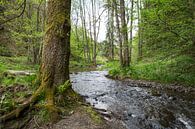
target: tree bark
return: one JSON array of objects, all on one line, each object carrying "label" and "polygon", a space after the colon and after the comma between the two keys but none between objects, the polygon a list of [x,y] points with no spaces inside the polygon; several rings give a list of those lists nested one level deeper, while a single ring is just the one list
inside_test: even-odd
[{"label": "tree bark", "polygon": [[120,9],[121,17],[122,29],[121,33],[123,38],[123,48],[124,52],[123,50],[124,54],[123,67],[128,67],[130,65],[129,54],[129,50],[128,39],[127,26],[125,16],[125,4],[124,0],[120,0]]},{"label": "tree bark", "polygon": [[54,79],[53,85],[56,86],[62,84],[67,80],[69,80],[69,71],[68,66],[69,66],[70,46],[70,34],[71,26],[70,21],[71,1],[72,0],[57,0],[59,1],[53,0],[49,0],[48,5],[48,11],[47,16],[48,16],[46,28],[47,28],[44,43],[43,50],[43,54],[42,56],[43,58],[42,71],[48,72],[47,68],[48,68],[55,73],[53,73],[54,78],[53,81]]},{"label": "tree bark", "polygon": [[141,0],[137,0],[137,6],[138,20],[138,60],[141,60],[142,56],[142,34],[141,19]]},{"label": "tree bark", "polygon": [[108,26],[107,33],[109,48],[109,58],[110,60],[114,60],[114,9],[113,5],[114,6],[112,1],[108,0],[107,2],[109,6],[108,9]]},{"label": "tree bark", "polygon": [[[32,96],[23,103],[16,109],[9,113],[5,115],[0,117],[0,121],[5,121],[19,116],[19,115],[24,109],[28,107],[35,102],[40,94],[44,91],[45,93],[46,104],[45,107],[47,107],[48,111],[50,112],[51,118],[56,117],[52,114],[57,112],[54,101],[55,92],[55,88],[60,85],[64,84],[68,79],[69,81],[69,67],[70,45],[70,37],[71,27],[70,18],[71,4],[71,0],[48,0],[47,13],[46,31],[43,46],[43,50],[41,66],[39,75],[40,75],[41,84],[39,87]],[[72,92],[72,89],[70,89],[70,92]]]},{"label": "tree bark", "polygon": [[92,6],[92,13],[93,17],[92,15],[93,19],[93,31],[94,39],[94,43],[93,48],[94,46],[93,51],[93,63],[95,67],[97,63],[96,62],[97,51],[96,53],[97,46],[97,39],[96,24],[96,7],[95,0],[91,0]]},{"label": "tree bark", "polygon": [[134,14],[133,16],[134,12],[133,14],[134,4],[134,0],[131,0],[131,15],[130,28],[130,42],[129,51],[130,49],[129,54],[129,64],[131,61],[132,50],[133,38],[133,20]]},{"label": "tree bark", "polygon": [[111,11],[111,59],[114,60],[114,11],[113,2],[111,2],[112,6]]},{"label": "tree bark", "polygon": [[118,13],[117,1],[115,0],[113,0],[113,1],[115,12],[116,24],[117,28],[118,32],[117,30],[119,42],[119,51],[120,65],[123,66],[123,48],[122,50],[123,46],[121,35],[120,23]]}]

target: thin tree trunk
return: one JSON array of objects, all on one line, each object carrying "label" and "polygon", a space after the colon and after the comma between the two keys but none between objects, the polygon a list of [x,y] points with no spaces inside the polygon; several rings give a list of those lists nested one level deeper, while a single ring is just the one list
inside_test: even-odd
[{"label": "thin tree trunk", "polygon": [[[47,18],[46,13],[46,0],[44,0],[42,10],[43,10],[42,13],[42,18],[43,16],[42,21],[42,30],[40,31],[44,32],[45,30],[46,16]],[[39,65],[41,63],[42,53],[43,47],[43,43],[41,40],[39,47]]]},{"label": "thin tree trunk", "polygon": [[142,56],[142,38],[141,40],[142,36],[141,38],[142,33],[141,35],[142,31],[141,22],[141,0],[137,0],[137,6],[138,20],[138,60],[141,60]]},{"label": "thin tree trunk", "polygon": [[79,49],[80,48],[79,41],[80,43],[80,39],[78,33],[78,24],[79,18],[78,11],[76,11],[76,16],[77,14],[76,19],[76,23],[75,28],[76,38],[78,43],[77,48]]},{"label": "thin tree trunk", "polygon": [[[111,39],[111,59],[114,60],[114,7],[113,7],[111,9],[111,35],[110,33]],[[111,5],[113,6],[113,3],[112,1]]]},{"label": "thin tree trunk", "polygon": [[114,11],[113,2],[109,0],[107,0],[107,3],[112,7],[108,7],[108,20],[107,31],[108,45],[109,43],[108,56],[111,61],[112,60],[114,59]]},{"label": "thin tree trunk", "polygon": [[123,50],[122,49],[123,47],[121,35],[120,25],[118,13],[118,9],[116,0],[113,0],[115,12],[116,22],[117,29],[118,31],[117,30],[119,42],[119,48],[120,46],[119,51],[120,65],[123,66]]},{"label": "thin tree trunk", "polygon": [[92,50],[91,48],[91,53],[92,53],[90,58],[93,59],[93,40],[92,27],[91,17],[90,12],[88,12],[89,24],[89,29],[90,33],[89,31],[90,35],[91,46]]},{"label": "thin tree trunk", "polygon": [[120,0],[120,9],[121,13],[120,11],[121,15],[122,30],[123,31],[121,31],[123,39],[123,46],[124,52],[123,50],[124,54],[124,58],[123,65],[124,67],[128,67],[130,65],[129,54],[129,50],[128,39],[127,26],[125,16],[125,4],[124,0]]},{"label": "thin tree trunk", "polygon": [[133,20],[134,14],[133,16],[134,12],[133,14],[134,4],[134,0],[131,0],[131,15],[130,28],[130,46],[129,50],[130,48],[129,55],[129,61],[131,62],[132,49],[133,39]]},{"label": "thin tree trunk", "polygon": [[83,46],[83,50],[84,54],[83,52],[86,63],[88,58],[87,54],[88,56],[85,43],[86,38],[85,40],[85,30],[84,19],[83,8],[81,0],[79,0],[80,11],[80,15],[82,27],[82,38]]},{"label": "thin tree trunk", "polygon": [[[107,36],[106,34],[108,41],[108,51],[107,49],[108,53],[106,53],[106,56],[108,56],[108,59],[111,60],[111,16],[110,11],[111,13],[110,9],[109,7],[107,12],[108,12],[107,16],[108,14],[108,19],[107,32]],[[107,0],[107,4],[110,4],[110,0]],[[106,44],[106,46],[107,46],[107,45]]]},{"label": "thin tree trunk", "polygon": [[96,54],[97,44],[97,38],[96,25],[96,5],[95,0],[91,0],[92,6],[92,13],[93,17],[92,15],[93,19],[93,29],[94,33],[93,31],[94,37],[94,42],[93,55],[93,63],[95,67],[97,63],[96,64],[96,60],[97,52]]},{"label": "thin tree trunk", "polygon": [[89,64],[91,60],[90,59],[90,52],[89,43],[87,35],[86,20],[85,22],[86,15],[85,17],[86,13],[85,8],[85,4],[84,0],[83,1],[83,20],[84,28],[84,32],[86,44],[86,49],[87,57],[87,61]]}]

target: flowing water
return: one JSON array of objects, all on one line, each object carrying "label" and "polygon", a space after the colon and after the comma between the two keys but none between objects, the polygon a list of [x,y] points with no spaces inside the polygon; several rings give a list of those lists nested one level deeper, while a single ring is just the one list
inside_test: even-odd
[{"label": "flowing water", "polygon": [[87,102],[91,104],[95,108],[102,114],[104,115],[107,120],[117,119],[123,122],[124,126],[128,129],[195,129],[195,99],[186,99],[189,98],[176,92],[171,93],[167,91],[163,91],[159,92],[152,88],[142,88],[137,85],[133,84],[129,84],[128,82],[124,81],[114,80],[106,78],[105,75],[108,73],[105,71],[93,71],[91,72],[82,72],[76,73],[71,75],[73,85],[73,89],[85,98]]}]

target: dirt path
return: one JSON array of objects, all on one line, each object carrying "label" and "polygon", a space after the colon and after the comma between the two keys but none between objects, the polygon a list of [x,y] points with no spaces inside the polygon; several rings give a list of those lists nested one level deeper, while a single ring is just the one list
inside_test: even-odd
[{"label": "dirt path", "polygon": [[123,124],[116,120],[117,121],[114,121],[110,122],[102,119],[101,122],[98,122],[92,118],[91,117],[89,113],[87,113],[81,109],[78,109],[80,110],[76,110],[78,111],[76,112],[71,116],[64,119],[63,119],[56,124],[55,124],[53,129],[124,129]]},{"label": "dirt path", "polygon": [[90,109],[88,108],[90,107],[82,106],[74,110],[74,114],[73,112],[72,115],[64,117],[58,122],[54,124],[49,124],[49,123],[41,125],[39,125],[36,119],[32,118],[28,124],[26,124],[28,125],[22,128],[24,129],[125,129],[120,121],[114,120],[116,121],[108,121],[104,119],[98,114],[97,113],[94,117],[94,110],[93,113],[86,110],[86,109]]}]

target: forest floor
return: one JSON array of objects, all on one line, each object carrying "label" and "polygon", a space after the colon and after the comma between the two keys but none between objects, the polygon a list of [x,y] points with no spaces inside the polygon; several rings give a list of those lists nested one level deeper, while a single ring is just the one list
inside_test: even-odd
[{"label": "forest floor", "polygon": [[[27,110],[24,112],[22,114],[19,118],[12,120],[5,122],[7,123],[1,123],[0,121],[0,129],[125,129],[120,121],[116,120],[112,121],[108,121],[106,120],[89,105],[78,105],[75,107],[70,111],[68,111],[68,115],[61,115],[61,117],[58,122],[54,123],[51,123],[47,121],[47,117],[44,113],[44,109],[43,111],[34,109],[35,110]],[[22,91],[27,90],[23,87],[17,86],[17,89]],[[7,90],[12,91],[15,89],[5,89],[1,88],[1,93],[6,91]]]},{"label": "forest floor", "polygon": [[72,115],[68,116],[65,117],[58,122],[54,124],[48,124],[40,126],[38,128],[34,126],[38,126],[36,124],[32,123],[27,126],[26,129],[36,129],[34,128],[41,129],[39,128],[48,129],[125,129],[122,124],[118,121],[107,121],[102,118],[99,120],[93,118],[89,112],[85,110],[87,108],[85,107],[78,107],[74,112]]},{"label": "forest floor", "polygon": [[[61,119],[55,124],[51,124],[47,119],[47,115],[44,109],[40,110],[35,107],[31,107],[31,109],[26,110],[22,113],[20,117],[16,119],[7,121],[6,123],[0,121],[0,129],[124,129],[122,123],[116,120],[114,121],[107,121],[89,105],[81,104],[74,106],[71,110],[67,110],[67,113],[61,115]],[[34,73],[36,73],[38,66],[35,67],[26,63],[26,58],[22,57],[0,57],[0,116],[4,115],[4,114],[8,113],[17,107],[22,102],[27,98],[32,95],[33,91],[37,89],[34,86],[36,76]],[[82,67],[75,65],[71,71],[90,71],[96,69],[93,67],[87,68],[83,66]]]},{"label": "forest floor", "polygon": [[[7,123],[1,123],[0,121],[0,129],[124,129],[123,125],[120,121],[116,120],[112,121],[108,121],[106,120],[89,105],[85,104],[81,103],[83,104],[77,104],[70,109],[68,109],[66,113],[62,115],[60,115],[60,119],[55,123],[51,123],[51,122],[47,120],[47,114],[45,114],[45,110],[38,110],[35,108],[31,108],[31,110],[27,110],[23,112],[19,118],[12,120],[5,122]],[[24,93],[25,95],[25,91],[30,91],[24,86],[19,86],[18,84],[18,86],[6,88],[0,87],[0,97],[3,98],[2,94],[3,95],[7,92],[13,92],[14,95],[17,92]],[[19,98],[14,98],[15,101],[23,101],[23,99]]]},{"label": "forest floor", "polygon": [[[7,122],[4,126],[0,123],[0,129],[59,129],[124,129],[124,126],[122,122],[118,120],[112,119],[112,121],[106,120],[103,116],[98,113],[91,107],[88,105],[79,104],[68,112],[68,115],[63,115],[61,119],[55,124],[51,124],[44,120],[46,119],[44,110],[42,111],[36,109],[28,110],[22,113],[21,117],[12,121]],[[34,68],[25,64],[25,59],[17,58],[0,58],[0,73],[2,73],[0,77],[0,116],[12,110],[17,107],[19,103],[20,103],[30,96],[37,87],[33,87],[36,76],[34,74],[30,74],[30,72],[26,73],[26,70],[34,72],[39,68],[32,69]],[[187,87],[167,84],[167,86],[163,85],[160,83],[146,81],[140,80],[124,79],[121,81],[127,81],[129,86],[143,87],[154,88],[158,90],[152,90],[152,94],[157,96],[162,89],[166,88],[168,92],[174,92],[176,91],[182,94],[185,93],[188,99],[195,99],[193,95],[195,93],[195,89],[192,87]],[[20,71],[17,75],[13,74],[8,70],[16,71]],[[86,71],[84,66],[82,71]],[[111,76],[107,76],[108,78],[112,78]],[[89,71],[94,69],[92,67]],[[116,79],[118,78],[113,78]]]}]

